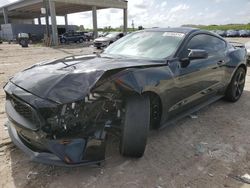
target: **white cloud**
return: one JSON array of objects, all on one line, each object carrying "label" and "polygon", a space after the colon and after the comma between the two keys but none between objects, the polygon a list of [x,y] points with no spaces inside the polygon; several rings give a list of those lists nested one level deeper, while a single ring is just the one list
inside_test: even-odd
[{"label": "white cloud", "polygon": [[216,3],[222,3],[228,1],[226,0],[212,0]]},{"label": "white cloud", "polygon": [[173,14],[174,14],[180,11],[184,11],[189,9],[190,7],[188,5],[184,4],[180,4],[170,9],[170,13]]},{"label": "white cloud", "polygon": [[161,7],[164,7],[168,4],[166,3],[168,2],[164,1],[161,3]]}]

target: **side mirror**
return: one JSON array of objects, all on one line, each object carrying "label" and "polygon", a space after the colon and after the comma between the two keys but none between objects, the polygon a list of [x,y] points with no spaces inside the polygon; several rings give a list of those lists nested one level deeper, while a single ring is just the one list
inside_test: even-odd
[{"label": "side mirror", "polygon": [[194,49],[190,49],[190,52],[188,56],[189,60],[202,59],[206,59],[208,56],[208,52],[206,50]]},{"label": "side mirror", "polygon": [[206,50],[196,49],[189,49],[190,52],[189,53],[187,58],[183,58],[179,61],[181,61],[181,67],[183,68],[187,67],[190,63],[191,60],[200,59],[206,59],[208,56],[208,52]]}]

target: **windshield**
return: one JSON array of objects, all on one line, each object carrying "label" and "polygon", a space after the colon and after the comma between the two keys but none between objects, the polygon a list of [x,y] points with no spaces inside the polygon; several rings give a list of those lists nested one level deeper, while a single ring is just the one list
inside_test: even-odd
[{"label": "windshield", "polygon": [[167,32],[149,31],[146,31],[142,32],[138,32],[132,33],[114,43],[107,48],[104,52],[104,54],[107,54],[117,56],[129,57],[147,59],[163,59],[171,55],[176,51],[178,46],[183,39],[185,35],[183,33]]},{"label": "windshield", "polygon": [[113,38],[117,36],[119,34],[117,33],[109,33],[104,36],[108,38]]}]

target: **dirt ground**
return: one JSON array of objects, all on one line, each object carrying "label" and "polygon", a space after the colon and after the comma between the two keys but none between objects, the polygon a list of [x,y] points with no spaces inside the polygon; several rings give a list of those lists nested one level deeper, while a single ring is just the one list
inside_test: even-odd
[{"label": "dirt ground", "polygon": [[[242,188],[249,187],[232,177],[241,176],[247,173],[250,174],[250,80],[250,68],[249,70],[244,93],[241,99],[236,103],[229,103],[222,100],[215,103],[201,110],[193,117],[187,117],[179,121],[176,125],[168,127],[163,130],[150,132],[147,146],[145,154],[141,159],[133,159],[121,157],[118,150],[118,140],[111,138],[108,143],[106,157],[106,161],[101,167],[97,166],[90,166],[74,168],[68,168],[48,166],[32,162],[17,148],[12,144],[5,128],[4,124],[7,120],[4,110],[4,106],[5,96],[4,91],[0,88],[0,187],[20,187],[24,188],[35,187],[62,187],[86,187],[101,188],[112,187],[131,188],[135,187],[166,188],[220,188],[225,187]],[[54,49],[33,45],[25,49],[15,44],[0,44],[0,87],[2,88],[10,76],[30,65],[42,61],[74,54],[88,54],[93,52],[94,48],[74,45],[66,46]],[[241,43],[250,40],[250,39],[241,39]],[[238,39],[232,39],[238,41]]]}]

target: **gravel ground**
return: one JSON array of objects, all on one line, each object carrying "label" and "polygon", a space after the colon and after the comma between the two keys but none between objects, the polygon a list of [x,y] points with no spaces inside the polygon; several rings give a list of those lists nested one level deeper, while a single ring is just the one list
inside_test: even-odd
[{"label": "gravel ground", "polygon": [[[161,188],[165,187],[176,188],[181,187],[192,188],[198,187],[206,188],[229,187],[238,188],[248,187],[248,185],[234,179],[233,177],[240,176],[250,172],[250,127],[250,71],[248,73],[245,90],[241,99],[236,103],[229,103],[222,100],[215,103],[199,111],[193,118],[189,117],[184,118],[174,125],[159,131],[153,131],[150,133],[147,147],[144,157],[140,159],[133,159],[121,157],[118,151],[118,140],[111,138],[108,143],[106,156],[107,160],[101,167],[94,166],[90,166],[75,168],[68,168],[48,166],[32,162],[17,148],[11,143],[7,133],[3,126],[7,119],[4,110],[4,101],[5,95],[1,88],[0,93],[0,187],[21,187],[25,188],[32,187],[96,187],[94,188],[103,187],[152,187]],[[2,88],[10,76],[30,65],[42,61],[66,56],[74,54],[88,54],[93,52],[93,48],[89,47],[84,48],[78,45],[74,45],[66,46],[54,49],[32,45],[26,49],[14,44],[0,44],[0,87]],[[245,42],[250,39],[240,39],[240,42]],[[232,39],[238,42],[239,39]]]}]

